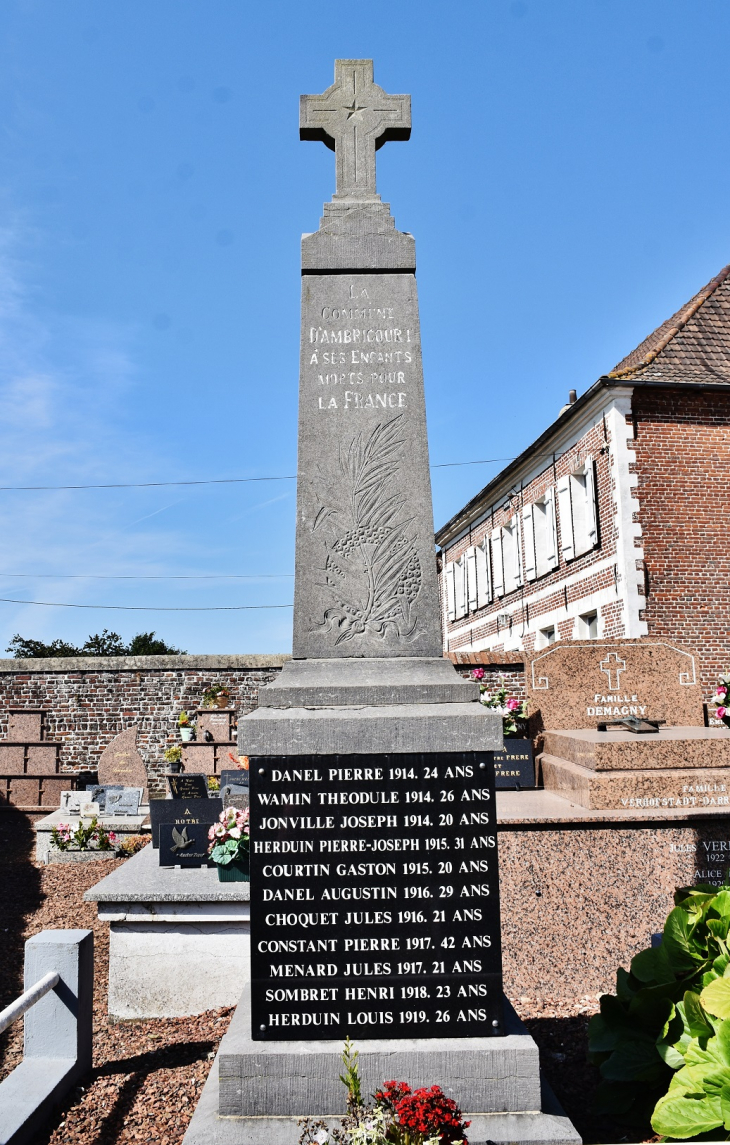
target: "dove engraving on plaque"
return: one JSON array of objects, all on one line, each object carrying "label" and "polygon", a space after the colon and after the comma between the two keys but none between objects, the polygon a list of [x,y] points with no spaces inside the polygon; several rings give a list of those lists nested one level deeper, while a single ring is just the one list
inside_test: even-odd
[{"label": "dove engraving on plaque", "polygon": [[172,836],[174,841],[171,850],[173,853],[184,850],[192,844],[193,840],[188,837],[187,826],[184,826],[181,832],[175,827],[172,828]]}]

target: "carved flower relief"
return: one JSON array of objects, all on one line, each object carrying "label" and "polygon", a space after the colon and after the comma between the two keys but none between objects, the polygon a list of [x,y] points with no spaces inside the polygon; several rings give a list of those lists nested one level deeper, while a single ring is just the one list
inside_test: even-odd
[{"label": "carved flower relief", "polygon": [[413,519],[406,516],[406,496],[401,492],[403,451],[403,414],[388,422],[378,424],[367,436],[358,432],[348,447],[340,446],[338,461],[340,481],[334,483],[320,472],[321,506],[314,520],[313,532],[321,531],[324,547],[324,563],[318,571],[324,576],[319,585],[327,589],[331,600],[318,627],[327,627],[335,636],[335,645],[360,635],[409,639],[417,630],[417,614],[414,607],[422,584],[422,571],[416,545],[417,535],[411,529]]}]

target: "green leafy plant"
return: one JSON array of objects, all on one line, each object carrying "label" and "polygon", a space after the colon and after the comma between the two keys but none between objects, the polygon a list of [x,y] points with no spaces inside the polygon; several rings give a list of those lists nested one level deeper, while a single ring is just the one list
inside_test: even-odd
[{"label": "green leafy plant", "polygon": [[178,718],[178,727],[192,727],[193,725],[190,720],[186,711],[180,711]]},{"label": "green leafy plant", "polygon": [[169,763],[179,763],[182,758],[182,749],[180,745],[175,745],[167,748],[164,753],[164,759]]},{"label": "green leafy plant", "polygon": [[730,964],[727,935],[730,929],[730,887],[699,886],[677,890],[674,897],[675,905],[665,923],[661,945],[638,952],[631,963],[630,972],[618,969],[616,994],[601,996],[600,1011],[589,1023],[589,1052],[591,1060],[599,1066],[601,1078],[596,1097],[596,1110],[619,1123],[647,1129],[657,1102],[667,1094],[675,1072],[685,1067],[684,1051],[691,1038],[711,1029],[700,1003],[694,1001],[707,987],[724,976]]}]

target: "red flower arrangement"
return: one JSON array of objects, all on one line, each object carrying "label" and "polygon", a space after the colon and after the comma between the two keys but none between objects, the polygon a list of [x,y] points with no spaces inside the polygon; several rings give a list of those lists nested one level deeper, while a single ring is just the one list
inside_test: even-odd
[{"label": "red flower arrangement", "polygon": [[391,1111],[396,1119],[398,1128],[422,1135],[422,1139],[438,1137],[441,1145],[453,1145],[458,1142],[468,1145],[465,1131],[471,1123],[462,1119],[462,1113],[454,1100],[447,1097],[439,1086],[424,1087],[414,1090],[407,1084],[393,1080],[386,1083],[383,1089],[374,1094],[376,1102]]}]

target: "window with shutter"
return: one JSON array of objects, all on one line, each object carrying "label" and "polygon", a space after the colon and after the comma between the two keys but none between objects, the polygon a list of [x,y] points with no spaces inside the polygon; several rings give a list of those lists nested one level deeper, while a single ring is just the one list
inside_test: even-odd
[{"label": "window with shutter", "polygon": [[563,477],[558,481],[557,490],[560,524],[562,556],[565,561],[572,560],[575,554],[573,527],[573,517],[571,497],[571,479],[569,475]]},{"label": "window with shutter", "polygon": [[[551,489],[533,505],[533,523],[536,575],[543,576],[558,565],[554,502],[554,490]],[[525,546],[527,552],[527,533],[525,533]]]},{"label": "window with shutter", "polygon": [[519,517],[514,515],[502,529],[502,544],[504,579],[504,590],[505,594],[515,591],[522,583],[521,532],[519,522]]},{"label": "window with shutter", "polygon": [[467,599],[469,611],[475,611],[477,607],[478,590],[477,581],[476,550],[475,546],[470,546],[466,551],[465,557],[466,561]]},{"label": "window with shutter", "polygon": [[573,519],[574,555],[579,556],[593,549],[597,542],[597,521],[595,491],[595,477],[593,460],[589,458],[581,470],[570,475],[570,488]]},{"label": "window with shutter", "polygon": [[445,566],[445,582],[446,598],[447,616],[449,621],[454,622],[456,613],[455,600],[455,585],[454,566],[453,562],[448,562]]},{"label": "window with shutter", "polygon": [[539,506],[528,505],[522,512],[524,544],[524,570],[526,581],[532,581],[537,577],[536,559],[536,542],[535,515],[539,516]]},{"label": "window with shutter", "polygon": [[493,530],[490,538],[492,557],[492,578],[494,597],[500,597],[504,595],[504,573],[502,539],[502,530],[499,528]]},{"label": "window with shutter", "polygon": [[481,545],[477,546],[476,551],[477,595],[477,607],[482,608],[491,602],[492,596],[491,575],[489,553],[489,540],[485,537]]},{"label": "window with shutter", "polygon": [[466,557],[465,553],[454,565],[455,607],[455,619],[457,620],[463,617],[467,613],[466,578]]}]

